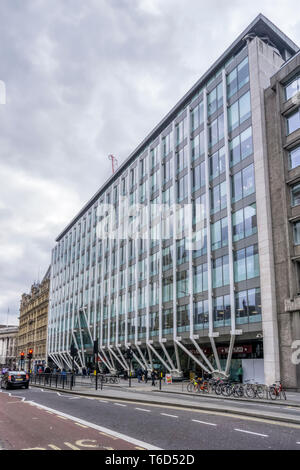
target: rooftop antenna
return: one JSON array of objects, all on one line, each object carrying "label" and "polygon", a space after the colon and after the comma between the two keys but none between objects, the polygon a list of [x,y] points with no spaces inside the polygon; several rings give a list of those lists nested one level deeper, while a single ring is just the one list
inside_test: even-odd
[{"label": "rooftop antenna", "polygon": [[114,174],[116,169],[118,168],[118,160],[114,156],[110,154],[108,157],[110,161],[111,159],[112,163],[112,173]]}]

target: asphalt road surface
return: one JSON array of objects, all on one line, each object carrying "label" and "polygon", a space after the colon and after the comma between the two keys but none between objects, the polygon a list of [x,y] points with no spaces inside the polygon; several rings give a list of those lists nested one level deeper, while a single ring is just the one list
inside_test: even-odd
[{"label": "asphalt road surface", "polygon": [[25,449],[40,448],[49,450],[68,449],[104,449],[108,450],[119,449],[137,450],[144,449],[187,450],[240,450],[249,449],[300,450],[300,426],[288,423],[270,422],[266,420],[192,409],[181,409],[175,406],[156,405],[145,403],[124,402],[113,399],[76,396],[32,387],[27,390],[1,391],[0,396],[0,449]]}]

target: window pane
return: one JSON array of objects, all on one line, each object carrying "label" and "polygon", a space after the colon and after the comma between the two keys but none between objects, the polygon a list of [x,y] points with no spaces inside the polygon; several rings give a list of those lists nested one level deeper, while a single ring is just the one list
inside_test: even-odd
[{"label": "window pane", "polygon": [[233,214],[232,220],[233,224],[233,241],[235,242],[239,240],[244,238],[244,218],[243,209],[241,209]]},{"label": "window pane", "polygon": [[232,166],[239,162],[241,157],[240,144],[240,136],[235,137],[230,143],[230,154],[231,166]]},{"label": "window pane", "polygon": [[249,70],[248,57],[246,57],[238,66],[237,68],[238,72],[238,89],[242,88],[249,80]]},{"label": "window pane", "polygon": [[231,131],[235,129],[239,124],[239,111],[238,102],[237,100],[228,110],[228,122],[229,130]]},{"label": "window pane", "polygon": [[294,241],[295,245],[300,245],[300,221],[294,224]]},{"label": "window pane", "polygon": [[236,68],[228,75],[227,80],[227,90],[228,98],[229,98],[234,95],[237,91],[237,70]]},{"label": "window pane", "polygon": [[298,110],[287,118],[287,131],[288,135],[300,128],[300,107]]},{"label": "window pane", "polygon": [[245,197],[253,193],[255,189],[254,178],[254,169],[253,164],[242,170],[243,184],[243,197]]},{"label": "window pane", "polygon": [[299,184],[291,188],[292,199],[292,206],[295,206],[300,205],[300,184]]},{"label": "window pane", "polygon": [[293,169],[300,165],[300,147],[298,147],[289,152],[289,169]]},{"label": "window pane", "polygon": [[296,94],[299,90],[299,78],[294,79],[289,85],[287,85],[285,89],[286,95],[286,100],[288,100]]},{"label": "window pane", "polygon": [[241,138],[241,158],[243,159],[247,157],[253,153],[252,133],[252,127],[250,127],[243,132],[240,136]]},{"label": "window pane", "polygon": [[253,204],[253,205],[245,207],[244,211],[245,231],[245,237],[251,236],[257,232],[257,228],[256,209],[256,204]]},{"label": "window pane", "polygon": [[242,194],[242,177],[241,172],[239,172],[233,176],[232,181],[232,198],[233,202],[237,202],[238,200],[242,199],[243,195]]},{"label": "window pane", "polygon": [[251,92],[248,92],[240,98],[239,103],[240,122],[238,123],[240,124],[250,117],[251,113],[250,93]]}]

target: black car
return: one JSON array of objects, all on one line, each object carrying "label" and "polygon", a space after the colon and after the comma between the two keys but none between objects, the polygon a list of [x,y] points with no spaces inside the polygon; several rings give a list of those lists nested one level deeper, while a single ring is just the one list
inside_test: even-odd
[{"label": "black car", "polygon": [[4,389],[23,387],[27,389],[28,389],[29,383],[29,376],[26,372],[22,371],[8,371],[2,376],[1,387],[2,388],[6,388]]}]

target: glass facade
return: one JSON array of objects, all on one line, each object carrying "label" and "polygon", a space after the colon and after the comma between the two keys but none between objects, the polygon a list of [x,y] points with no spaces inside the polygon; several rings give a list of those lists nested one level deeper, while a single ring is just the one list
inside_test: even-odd
[{"label": "glass facade", "polygon": [[[151,347],[151,341],[175,342],[178,336],[188,337],[199,332],[208,338],[209,331],[227,328],[227,335],[234,323],[261,323],[259,263],[257,239],[256,203],[248,59],[245,48],[239,61],[231,72],[221,71],[208,83],[154,136],[152,142],[147,142],[134,157],[119,169],[112,179],[59,238],[52,254],[51,300],[48,346],[52,356],[67,354],[73,339],[82,353],[78,360],[84,363],[84,351],[97,337],[103,361],[109,368],[112,353],[119,354],[118,348],[137,345],[144,350]],[[243,283],[251,280],[251,289],[245,288]],[[83,340],[80,335],[83,329],[87,337]],[[191,208],[188,212],[178,209]]]}]

